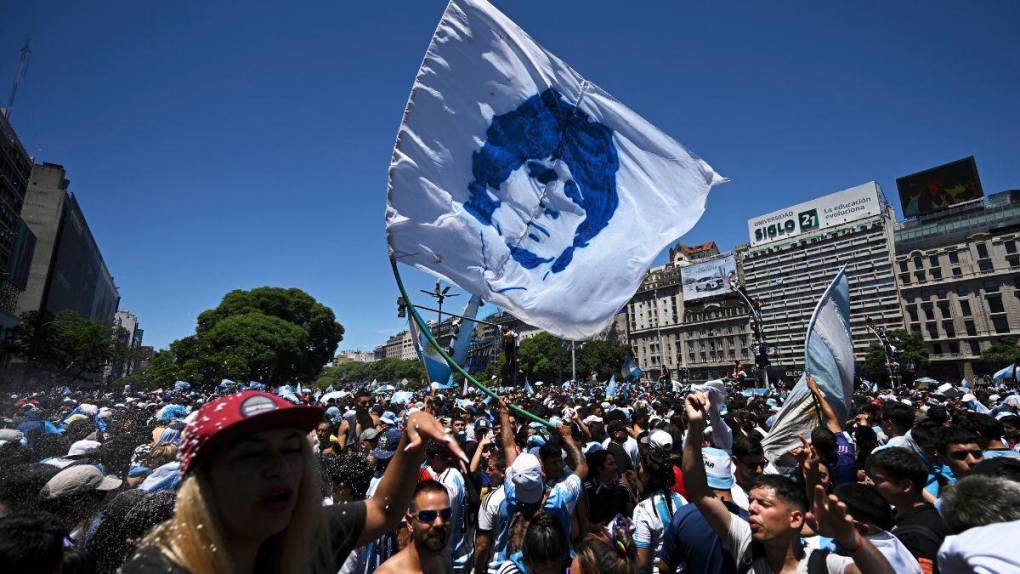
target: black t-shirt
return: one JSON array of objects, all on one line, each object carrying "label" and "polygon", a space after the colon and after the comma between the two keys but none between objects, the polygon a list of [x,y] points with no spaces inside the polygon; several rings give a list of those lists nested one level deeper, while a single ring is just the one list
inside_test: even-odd
[{"label": "black t-shirt", "polygon": [[[358,539],[365,527],[366,515],[366,504],[362,501],[325,507],[332,546],[332,571],[339,571],[349,554],[355,549]],[[175,563],[156,547],[151,544],[143,547],[123,565],[121,570],[122,574],[149,573],[172,574],[192,574],[188,570]],[[266,571],[267,567],[275,563],[272,556],[278,549],[274,547],[271,540],[260,551],[256,564],[256,572]]]},{"label": "black t-shirt", "polygon": [[606,449],[613,455],[620,474],[629,470],[633,470],[632,460],[621,444],[610,441]]},{"label": "black t-shirt", "polygon": [[595,480],[587,482],[584,486],[589,508],[589,518],[592,523],[607,524],[619,513],[626,514],[630,499],[630,495],[626,487],[619,482],[608,487]]},{"label": "black t-shirt", "polygon": [[925,503],[913,508],[897,520],[892,532],[917,559],[925,572],[937,572],[937,558],[938,550],[946,536],[951,534],[948,527],[931,504]]}]

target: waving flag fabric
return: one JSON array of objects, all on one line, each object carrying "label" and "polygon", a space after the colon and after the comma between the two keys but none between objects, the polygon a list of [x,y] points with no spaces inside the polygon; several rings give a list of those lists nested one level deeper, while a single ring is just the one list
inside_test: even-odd
[{"label": "waving flag fabric", "polygon": [[808,326],[805,344],[805,374],[794,387],[780,411],[772,428],[762,443],[767,458],[771,461],[800,444],[799,437],[808,435],[819,423],[818,408],[806,384],[806,376],[813,377],[840,421],[846,420],[851,404],[855,371],[855,362],[850,325],[849,289],[844,267],[839,271],[818,302]]},{"label": "waving flag fabric", "polygon": [[612,374],[610,379],[605,390],[605,398],[608,399],[615,398],[617,391],[617,385],[615,377],[615,374]]},{"label": "waving flag fabric", "polygon": [[[565,339],[584,339],[601,332],[635,292],[656,254],[690,229],[702,215],[710,186],[726,181],[705,162],[545,50],[501,12],[483,0],[452,0],[444,13],[415,80],[399,131],[390,167],[386,223],[390,255],[397,260],[447,280],[514,314],[521,320]],[[573,306],[564,301],[584,301]]]},{"label": "waving flag fabric", "polygon": [[1017,375],[1020,370],[1016,365],[1011,364],[995,373],[992,378],[993,382],[1013,381],[1017,381]]}]

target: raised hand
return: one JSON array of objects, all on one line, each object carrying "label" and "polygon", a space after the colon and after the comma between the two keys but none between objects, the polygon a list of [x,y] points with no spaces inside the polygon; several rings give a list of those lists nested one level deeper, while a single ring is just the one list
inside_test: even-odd
[{"label": "raised hand", "polygon": [[856,551],[860,544],[852,516],[847,511],[846,505],[838,500],[836,496],[826,494],[822,486],[816,485],[814,491],[814,497],[813,512],[808,515],[813,515],[821,534],[833,538],[844,548],[852,552]]},{"label": "raised hand", "polygon": [[692,392],[687,397],[685,404],[685,409],[689,423],[704,424],[708,406],[708,399],[703,393],[697,392]]},{"label": "raised hand", "polygon": [[433,416],[426,413],[417,412],[411,415],[408,419],[406,429],[408,441],[405,451],[410,452],[418,452],[425,447],[425,439],[430,438],[446,445],[451,452],[467,464],[468,459],[452,435],[446,433],[445,429]]}]

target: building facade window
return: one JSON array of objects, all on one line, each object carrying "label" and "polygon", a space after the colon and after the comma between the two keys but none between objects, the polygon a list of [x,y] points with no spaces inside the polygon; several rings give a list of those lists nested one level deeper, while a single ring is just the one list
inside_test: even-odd
[{"label": "building facade window", "polygon": [[986,244],[982,243],[977,243],[976,247],[979,259],[985,259],[989,257],[988,250]]},{"label": "building facade window", "polygon": [[957,252],[956,251],[952,251],[948,253],[948,256],[950,263],[954,264],[958,264],[959,262],[959,257]]},{"label": "building facade window", "polygon": [[971,309],[969,301],[964,300],[960,300],[959,303],[962,316],[971,316]]},{"label": "building facade window", "polygon": [[1001,295],[987,295],[986,299],[990,313],[1004,313],[1005,311],[1003,304]]},{"label": "building facade window", "polygon": [[965,321],[965,329],[968,336],[976,336],[976,329],[974,321],[970,320],[971,321]]},{"label": "building facade window", "polygon": [[1000,334],[1007,333],[1010,331],[1007,318],[1003,315],[992,317],[993,326],[996,333]]}]

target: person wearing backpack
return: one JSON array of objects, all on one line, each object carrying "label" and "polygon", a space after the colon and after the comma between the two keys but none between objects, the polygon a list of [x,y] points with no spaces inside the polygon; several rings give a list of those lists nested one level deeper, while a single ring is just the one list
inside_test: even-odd
[{"label": "person wearing backpack", "polygon": [[[749,496],[749,522],[734,516],[708,487],[701,449],[709,400],[703,393],[692,393],[686,398],[685,407],[688,419],[688,435],[684,446],[683,473],[689,498],[696,505],[712,528],[723,541],[724,548],[733,556],[739,571],[763,574],[825,571],[831,574],[891,574],[895,572],[883,554],[853,527],[853,518],[847,513],[846,506],[833,496],[827,496],[820,486],[815,487],[813,505],[809,505],[805,491],[794,481],[781,475],[762,475],[754,480]],[[809,514],[809,507],[822,535],[832,537],[847,557],[818,550],[805,553],[800,533]]]}]

